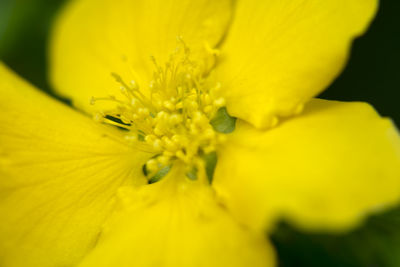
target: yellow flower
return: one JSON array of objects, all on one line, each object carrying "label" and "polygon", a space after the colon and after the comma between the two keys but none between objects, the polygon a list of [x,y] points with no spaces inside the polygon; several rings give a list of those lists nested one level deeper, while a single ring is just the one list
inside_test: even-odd
[{"label": "yellow flower", "polygon": [[[382,118],[366,103],[347,103],[312,99],[336,77],[345,63],[352,40],[363,32],[376,11],[377,0],[269,0],[217,0],[76,0],[69,4],[58,20],[51,45],[51,77],[57,92],[72,99],[80,113],[44,95],[19,78],[4,66],[0,64],[0,214],[0,266],[82,266],[275,266],[274,250],[264,235],[282,218],[302,228],[312,230],[342,231],[358,225],[366,215],[396,203],[400,195],[400,137],[390,120]],[[237,118],[236,126],[226,113]],[[94,120],[85,114],[94,114]]]}]

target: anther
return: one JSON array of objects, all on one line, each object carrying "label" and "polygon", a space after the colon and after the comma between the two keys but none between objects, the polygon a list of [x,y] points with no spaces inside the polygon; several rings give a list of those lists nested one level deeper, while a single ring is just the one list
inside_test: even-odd
[{"label": "anther", "polygon": [[171,111],[174,111],[175,109],[175,105],[174,105],[169,101],[164,101],[164,107]]},{"label": "anther", "polygon": [[160,164],[165,166],[169,164],[170,160],[170,157],[166,156],[167,155],[164,155],[157,157],[157,160]]},{"label": "anther", "polygon": [[[149,96],[140,90],[141,86],[134,79],[125,81],[117,73],[111,73],[118,84],[123,101],[114,96],[99,98],[92,98],[90,103],[94,104],[100,100],[112,101],[116,104],[116,108],[108,112],[96,113],[93,119],[123,128],[129,131],[125,136],[125,141],[133,147],[141,147],[158,155],[145,163],[145,172],[149,173],[149,177],[156,176],[161,172],[172,165],[177,160],[184,162],[188,168],[190,176],[197,178],[202,172],[204,175],[204,154],[215,152],[217,146],[226,139],[225,136],[216,132],[210,123],[219,109],[225,106],[225,99],[219,96],[219,90],[223,87],[219,82],[211,86],[205,81],[209,62],[193,62],[190,57],[190,50],[180,37],[177,37],[180,46],[171,55],[168,62],[160,66],[153,56],[152,60],[155,67],[152,81],[145,86],[149,89]],[[208,46],[208,52],[215,55],[219,52]],[[112,121],[110,117],[118,119]]]},{"label": "anther", "polygon": [[146,165],[147,171],[151,173],[155,173],[159,169],[158,162],[156,159],[151,159],[147,161]]},{"label": "anther", "polygon": [[225,102],[226,103],[224,98],[219,98],[215,100],[214,101],[214,105],[218,108],[225,106]]},{"label": "anther", "polygon": [[131,80],[130,83],[132,89],[134,90],[138,90],[139,88],[139,87],[135,80]]}]

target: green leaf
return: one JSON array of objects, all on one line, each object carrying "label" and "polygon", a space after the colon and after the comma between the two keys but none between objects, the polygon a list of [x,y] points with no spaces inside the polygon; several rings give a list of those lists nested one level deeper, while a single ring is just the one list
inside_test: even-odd
[{"label": "green leaf", "polygon": [[279,258],[279,266],[286,267],[362,267],[396,267],[400,266],[400,207],[399,207],[383,214],[374,216],[368,219],[363,226],[345,234],[309,233],[302,232],[282,222],[271,237],[277,250]]},{"label": "green leaf", "polygon": [[210,122],[210,123],[217,132],[224,133],[230,133],[234,131],[235,129],[236,118],[232,117],[228,114],[227,109],[224,107],[219,109],[214,117]]},{"label": "green leaf", "polygon": [[157,172],[154,176],[149,179],[148,183],[150,184],[155,183],[159,181],[165,176],[167,175],[171,168],[171,166],[166,166],[164,167]]},{"label": "green leaf", "polygon": [[7,30],[10,26],[10,19],[13,5],[12,7],[13,2],[10,0],[3,0],[1,1],[0,2],[0,56],[2,55],[9,40],[6,35]]},{"label": "green leaf", "polygon": [[197,180],[197,172],[198,172],[197,168],[193,167],[190,171],[186,173],[186,175],[189,179],[195,181],[193,180]]},{"label": "green leaf", "polygon": [[50,87],[47,81],[47,70],[46,65],[47,45],[51,28],[53,24],[53,19],[61,6],[67,0],[0,0],[0,59],[19,74],[41,89],[51,93]]},{"label": "green leaf", "polygon": [[206,172],[209,183],[211,184],[213,179],[214,172],[217,162],[217,156],[216,152],[212,152],[203,156],[203,160],[205,161],[206,167]]}]

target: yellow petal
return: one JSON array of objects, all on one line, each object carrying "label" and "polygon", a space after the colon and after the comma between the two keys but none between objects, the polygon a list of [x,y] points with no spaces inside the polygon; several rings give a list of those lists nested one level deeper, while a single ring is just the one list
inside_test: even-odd
[{"label": "yellow petal", "polygon": [[260,129],[275,125],[278,116],[288,116],[300,112],[304,103],[329,85],[342,69],[347,58],[351,42],[354,38],[362,33],[375,13],[378,0],[304,0],[300,1],[282,0],[261,1],[257,0],[239,0],[232,25],[226,40],[222,48],[222,60],[217,75],[226,89],[225,94],[229,113],[236,117],[243,118]]},{"label": "yellow petal", "polygon": [[193,54],[199,54],[207,47],[214,47],[222,38],[230,18],[231,8],[231,0],[182,0],[124,0],[120,1],[108,0],[74,0],[62,13],[55,28],[51,46],[51,78],[57,91],[63,95],[72,98],[74,105],[86,110],[92,110],[93,106],[89,104],[92,96],[99,97],[118,94],[120,85],[116,82],[110,73],[117,73],[127,84],[133,79],[142,89],[149,86],[149,80],[152,76],[155,69],[151,56],[162,66],[179,43],[176,38],[180,36],[191,49]]},{"label": "yellow petal", "polygon": [[144,183],[141,171],[141,166],[148,156],[141,152],[131,150],[120,141],[120,133],[116,130],[104,127],[37,91],[8,70],[4,65],[0,64],[0,231],[0,265],[10,267],[38,266],[42,267],[61,266],[71,266],[77,263],[86,252],[94,246],[102,225],[112,208],[114,194],[121,185]]},{"label": "yellow petal", "polygon": [[272,220],[283,217],[307,229],[342,230],[355,225],[368,214],[386,207],[398,201],[400,196],[400,137],[390,120],[381,118],[370,106],[364,103],[349,103],[319,100],[315,99],[310,102],[301,116],[285,121],[278,127],[268,131],[259,131],[242,121],[238,121],[235,132],[228,138],[227,144],[218,154],[218,160],[214,180],[217,191],[225,200],[229,208],[240,220],[254,227],[263,229]]},{"label": "yellow petal", "polygon": [[274,266],[274,254],[272,249],[265,239],[264,235],[257,235],[236,223],[223,207],[217,204],[212,189],[207,185],[201,185],[197,182],[184,180],[180,167],[171,169],[170,174],[159,183],[143,186],[141,190],[122,190],[120,196],[121,209],[117,216],[108,224],[104,233],[100,238],[98,245],[79,267],[103,267],[113,266],[124,267],[139,266],[178,267],[195,266],[211,267],[230,266],[234,267],[261,266]]}]

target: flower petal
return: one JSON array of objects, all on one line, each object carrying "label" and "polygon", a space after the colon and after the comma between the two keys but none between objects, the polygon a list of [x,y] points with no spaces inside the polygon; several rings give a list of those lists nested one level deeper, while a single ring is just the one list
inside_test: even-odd
[{"label": "flower petal", "polygon": [[110,74],[115,73],[122,77],[127,83],[134,79],[143,88],[147,87],[155,69],[151,57],[152,55],[162,66],[178,45],[177,37],[181,36],[183,40],[191,49],[193,54],[200,54],[207,45],[212,48],[220,41],[230,20],[231,6],[231,0],[178,0],[125,0],[121,1],[105,0],[75,0],[67,7],[58,20],[51,45],[51,78],[57,91],[63,95],[72,98],[74,105],[87,111],[94,109],[90,104],[91,96],[100,97],[118,94],[120,86]]},{"label": "flower petal", "polygon": [[246,120],[258,128],[266,128],[276,124],[278,116],[288,116],[300,112],[303,104],[329,85],[342,69],[347,59],[350,46],[353,39],[365,31],[367,25],[375,13],[378,0],[311,0],[293,1],[289,0],[279,1],[239,0],[231,29],[222,48],[222,58],[217,77],[226,89],[224,93],[227,101],[228,112],[232,115]]},{"label": "flower petal", "polygon": [[218,154],[218,161],[214,178],[214,185],[218,192],[226,201],[227,205],[240,220],[256,228],[262,229],[275,219],[286,218],[307,229],[330,230],[342,230],[355,225],[369,213],[397,202],[400,196],[400,140],[398,132],[390,121],[382,118],[366,103],[347,103],[314,99],[308,104],[303,115],[283,122],[280,126],[268,131],[259,131],[242,121],[238,121],[235,132],[230,136],[225,147]]},{"label": "flower petal", "polygon": [[113,196],[121,185],[144,183],[144,178],[141,172],[141,166],[149,156],[144,153],[130,149],[121,142],[119,131],[103,126],[44,95],[9,71],[4,65],[0,64],[0,212],[0,266],[71,266],[77,263],[86,252],[94,246],[104,220],[109,214],[113,205]]},{"label": "flower petal", "polygon": [[150,266],[176,267],[183,266],[202,266],[206,267],[221,266],[245,267],[250,266],[274,266],[274,254],[272,249],[265,239],[264,235],[257,235],[236,223],[223,207],[217,204],[213,191],[208,185],[201,185],[197,182],[186,180],[181,172],[182,169],[174,167],[169,175],[163,178],[162,182],[142,187],[141,191],[126,190],[121,192],[121,209],[118,215],[107,226],[103,236],[101,236],[97,247],[83,262],[79,267],[88,267],[117,266],[122,267],[139,266],[143,267]]}]

